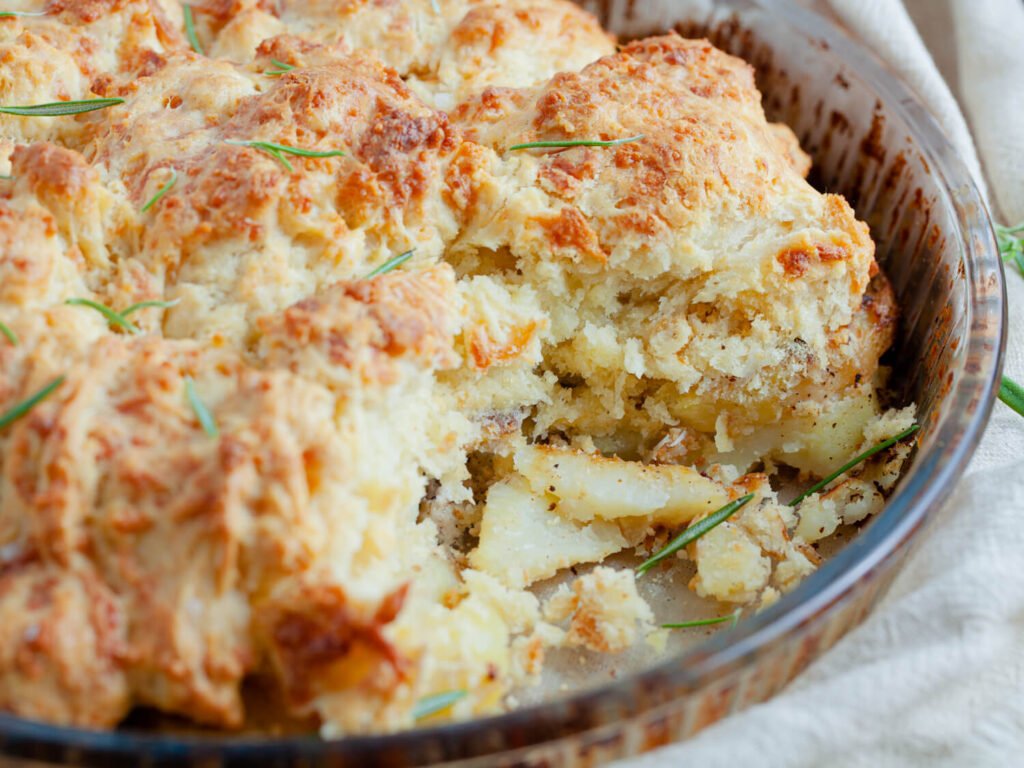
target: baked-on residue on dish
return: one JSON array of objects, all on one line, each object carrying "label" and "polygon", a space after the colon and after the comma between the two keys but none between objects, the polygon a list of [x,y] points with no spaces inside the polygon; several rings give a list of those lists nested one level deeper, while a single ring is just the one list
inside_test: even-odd
[{"label": "baked-on residue on dish", "polygon": [[[48,0],[31,15],[0,17],[0,108],[107,98],[106,106],[56,118],[0,113],[0,357],[0,591],[0,710],[58,723],[108,728],[142,705],[226,729],[244,725],[243,680],[271,679],[283,713],[317,722],[325,736],[406,728],[428,709],[456,719],[503,710],[511,692],[538,679],[551,648],[614,654],[651,639],[657,619],[632,568],[598,564],[621,552],[643,561],[682,529],[740,496],[754,496],[739,512],[651,570],[691,569],[690,588],[725,612],[770,604],[817,566],[816,542],[880,509],[910,449],[901,443],[794,509],[776,496],[782,476],[807,484],[913,423],[913,408],[886,411],[878,400],[897,311],[867,229],[842,197],[818,192],[804,180],[810,162],[787,127],[767,123],[750,66],[700,41],[666,35],[617,46],[592,18],[570,3],[547,0],[427,0],[399,3],[195,0],[188,36],[182,6],[170,0]],[[585,145],[512,148],[537,141]],[[531,589],[558,576],[559,588]]]}]

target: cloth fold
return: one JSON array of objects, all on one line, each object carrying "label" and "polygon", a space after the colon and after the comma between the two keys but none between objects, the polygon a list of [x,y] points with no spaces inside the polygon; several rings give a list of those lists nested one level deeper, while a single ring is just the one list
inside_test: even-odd
[{"label": "cloth fold", "polygon": [[[1024,420],[998,402],[990,425],[966,475],[876,610],[776,698],[719,722],[688,741],[618,764],[616,768],[662,768],[668,766],[828,766],[835,768],[1006,766],[1024,763],[1024,479]],[[1019,0],[896,0],[805,0],[804,4],[830,16],[886,60],[919,93],[990,197],[995,218],[1007,224],[1024,220],[1024,4]],[[1011,269],[1007,275],[1010,317],[1006,374],[1024,381],[1024,308],[1024,278]]]}]

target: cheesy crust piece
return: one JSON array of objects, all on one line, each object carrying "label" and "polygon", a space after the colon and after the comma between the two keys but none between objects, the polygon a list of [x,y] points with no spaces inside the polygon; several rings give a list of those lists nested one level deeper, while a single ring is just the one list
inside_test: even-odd
[{"label": "cheesy crust piece", "polygon": [[[171,0],[47,0],[34,15],[0,18],[0,105],[111,99],[103,109],[56,117],[0,115],[0,486],[0,709],[28,718],[95,728],[113,727],[140,705],[227,730],[251,725],[247,681],[270,682],[258,709],[332,736],[407,728],[428,717],[464,719],[508,709],[518,690],[542,677],[547,653],[623,654],[652,633],[659,578],[639,578],[632,567],[730,501],[752,494],[745,508],[656,567],[685,570],[692,591],[711,602],[753,608],[778,598],[818,565],[814,544],[880,510],[911,449],[900,444],[793,508],[783,503],[782,478],[811,481],[913,423],[914,407],[887,411],[879,398],[897,310],[866,227],[841,197],[819,193],[804,180],[810,163],[790,129],[766,121],[750,66],[702,42],[668,35],[616,46],[592,16],[564,0],[417,0],[413,2],[195,0],[188,30],[184,6]],[[538,140],[599,145],[515,149]],[[424,709],[440,693],[447,708]]]},{"label": "cheesy crust piece", "polygon": [[[308,44],[326,44],[339,51],[374,49],[381,61],[401,75],[426,100],[445,110],[485,86],[528,86],[544,81],[558,72],[578,69],[600,57],[614,52],[614,40],[590,15],[568,0],[419,0],[398,3],[354,2],[347,0],[288,0],[272,3],[259,0],[199,6],[202,38],[210,42],[212,55],[240,62],[248,61],[261,52],[260,43],[277,35],[289,35]],[[287,58],[278,60],[288,64],[295,63]]]},{"label": "cheesy crust piece", "polygon": [[[892,297],[883,277],[868,287],[878,270],[867,229],[842,198],[814,191],[788,153],[780,150],[777,131],[765,120],[751,67],[705,43],[670,36],[637,41],[575,73],[562,73],[535,89],[490,89],[460,105],[453,114],[468,138],[492,148],[505,158],[493,203],[480,206],[452,250],[456,257],[466,252],[466,270],[534,288],[551,311],[552,345],[546,362],[559,377],[582,380],[569,399],[541,414],[545,426],[596,434],[621,432],[624,418],[646,432],[651,408],[665,409],[673,421],[708,433],[725,417],[740,431],[784,418],[798,403],[845,390],[857,376],[872,376],[878,356],[891,342]],[[512,145],[537,141],[616,140],[643,137],[617,146],[512,151]],[[479,261],[481,251],[509,254],[515,273],[497,260]]]}]

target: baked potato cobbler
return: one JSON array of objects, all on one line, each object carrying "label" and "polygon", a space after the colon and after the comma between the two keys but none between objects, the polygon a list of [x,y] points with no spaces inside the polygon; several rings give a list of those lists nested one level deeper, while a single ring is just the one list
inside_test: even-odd
[{"label": "baked potato cobbler", "polygon": [[[816,542],[880,509],[910,449],[900,443],[795,507],[778,499],[784,477],[806,484],[913,424],[913,408],[885,410],[879,358],[891,343],[896,309],[867,229],[842,197],[818,192],[804,179],[810,162],[787,127],[767,122],[750,66],[702,41],[665,35],[620,46],[573,3],[544,0],[195,0],[55,0],[7,3],[0,24],[0,575],[0,710],[58,723],[109,728],[143,705],[214,727],[245,725],[244,681],[268,678],[282,712],[315,722],[326,736],[411,727],[434,696],[447,695],[442,717],[464,718],[503,710],[513,692],[537,680],[551,648],[615,654],[659,634],[643,590],[666,570],[691,569],[690,588],[725,611],[769,604],[817,566]],[[639,579],[622,557],[644,560],[690,524],[749,494],[750,503]],[[53,103],[86,104],[75,115],[13,109]]]}]

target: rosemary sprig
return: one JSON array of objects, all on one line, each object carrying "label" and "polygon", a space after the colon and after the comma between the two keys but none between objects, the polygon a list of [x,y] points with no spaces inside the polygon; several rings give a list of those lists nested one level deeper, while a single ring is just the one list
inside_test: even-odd
[{"label": "rosemary sprig", "polygon": [[196,31],[192,5],[183,5],[183,12],[186,36],[194,52],[200,55],[205,55]]},{"label": "rosemary sprig", "polygon": [[170,191],[176,183],[178,176],[177,171],[171,167],[171,176],[158,190],[153,196],[141,209],[141,213],[146,213]]},{"label": "rosemary sprig", "polygon": [[754,498],[754,494],[750,493],[727,504],[718,510],[690,526],[677,536],[661,550],[636,568],[637,575],[642,575],[652,568],[658,563],[692,543],[726,520]]},{"label": "rosemary sprig", "polygon": [[138,311],[148,308],[158,308],[167,309],[175,306],[180,302],[180,298],[169,301],[155,300],[149,300],[136,303],[131,305],[119,314],[125,318]]},{"label": "rosemary sprig", "polygon": [[219,436],[219,430],[212,414],[197,394],[194,381],[191,376],[185,376],[185,386],[186,396],[203,429],[209,437],[216,438]]},{"label": "rosemary sprig", "polygon": [[463,690],[455,690],[439,693],[424,697],[417,702],[412,711],[413,719],[420,720],[443,711],[459,700],[463,698],[467,695],[467,691]]},{"label": "rosemary sprig", "polygon": [[530,142],[512,145],[507,149],[513,151],[536,148],[565,148],[582,146],[585,147],[609,147],[638,141],[646,137],[642,134],[625,138],[610,140],[585,140],[541,141]]},{"label": "rosemary sprig", "polygon": [[388,272],[392,271],[403,264],[411,258],[415,249],[410,249],[390,259],[379,266],[369,273],[365,279],[370,279]]},{"label": "rosemary sprig", "polygon": [[1013,227],[1008,227],[996,225],[995,228],[999,250],[1004,263],[1013,263],[1021,274],[1024,275],[1024,222]]},{"label": "rosemary sprig", "polygon": [[739,619],[742,609],[738,608],[730,614],[723,616],[714,618],[678,623],[672,623],[662,624],[661,627],[667,629],[684,629],[701,627],[715,625],[727,622],[731,622],[731,626],[735,626]]},{"label": "rosemary sprig", "polygon": [[15,17],[40,17],[48,15],[46,11],[33,12],[27,11],[0,11],[0,18]]},{"label": "rosemary sprig", "polygon": [[0,333],[9,341],[12,346],[18,346],[19,340],[17,336],[11,328],[0,320]]},{"label": "rosemary sprig", "polygon": [[0,180],[8,181],[12,181],[16,178],[12,175],[0,175]]},{"label": "rosemary sprig", "polygon": [[23,417],[38,404],[49,396],[65,382],[65,376],[61,375],[45,386],[41,389],[0,416],[0,431],[5,429],[16,421]]},{"label": "rosemary sprig", "polygon": [[870,448],[812,486],[789,503],[790,506],[797,506],[806,498],[824,488],[841,475],[880,452],[892,446],[920,430],[920,425],[915,424],[896,435]]},{"label": "rosemary sprig", "polygon": [[140,332],[139,328],[121,314],[101,303],[88,299],[75,297],[65,300],[66,305],[87,307],[100,313],[110,324],[121,328],[127,332],[133,334],[137,334]]},{"label": "rosemary sprig", "polygon": [[1024,417],[1024,387],[1006,376],[1003,376],[998,396],[1001,401],[1020,415]]},{"label": "rosemary sprig", "polygon": [[98,98],[75,101],[66,101],[24,106],[0,106],[0,113],[22,116],[59,116],[74,115],[93,111],[124,103],[124,99],[118,98]]},{"label": "rosemary sprig", "polygon": [[176,299],[171,301],[151,300],[135,303],[122,311],[118,312],[101,303],[82,298],[71,298],[66,300],[65,304],[75,306],[82,306],[93,309],[103,315],[109,323],[133,334],[137,334],[141,331],[135,324],[128,320],[128,316],[143,309],[150,308],[169,308],[178,304],[180,300]]},{"label": "rosemary sprig", "polygon": [[290,172],[294,170],[292,164],[284,157],[284,153],[303,157],[318,158],[337,157],[344,156],[344,152],[339,150],[317,151],[293,147],[272,142],[244,140],[225,140],[229,144],[253,148],[266,153],[284,165]]},{"label": "rosemary sprig", "polygon": [[295,66],[282,62],[279,60],[272,58],[271,61],[272,65],[278,69],[274,70],[266,70],[262,73],[267,76],[279,76],[295,69]]}]

